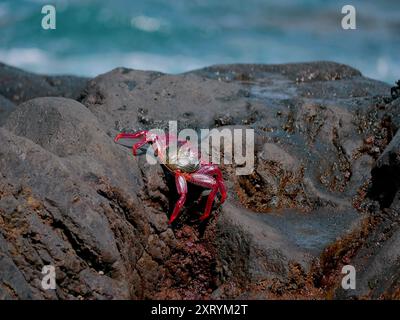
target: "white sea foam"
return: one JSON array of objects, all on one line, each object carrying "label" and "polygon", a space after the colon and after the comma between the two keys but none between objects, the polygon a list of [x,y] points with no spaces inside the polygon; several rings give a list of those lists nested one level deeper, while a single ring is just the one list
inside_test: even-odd
[{"label": "white sea foam", "polygon": [[[62,57],[45,51],[38,48],[13,48],[8,50],[4,49],[0,49],[0,61],[13,66],[21,68],[28,71],[45,74],[70,74],[93,77],[121,66],[134,69],[143,70],[150,70],[168,73],[179,73],[219,63],[234,63],[232,59],[224,58],[217,56],[204,56],[202,59],[190,57],[183,55],[165,55],[142,52],[131,52],[123,53],[119,52],[103,54],[78,54]],[[382,56],[377,59],[375,64],[370,64],[369,61],[357,60],[350,62],[351,65],[362,71],[365,76],[373,78],[388,79],[397,79],[400,72],[400,68],[396,61],[387,56]],[[305,61],[316,60],[316,57],[310,55],[309,59],[305,59],[306,55],[298,51],[298,60],[292,61],[291,56],[282,55],[281,59],[270,62],[277,63]],[[250,56],[243,59],[241,62],[255,62],[258,60]],[[337,62],[346,63],[350,63],[342,59],[338,59]]]},{"label": "white sea foam", "polygon": [[159,71],[167,73],[178,73],[187,71],[202,67],[213,63],[212,59],[208,59],[200,60],[181,55],[177,56],[167,56],[142,52],[78,55],[73,55],[66,57],[60,57],[37,48],[14,48],[9,50],[0,49],[0,61],[13,66],[37,73],[52,74],[71,74],[89,76],[95,76],[121,66],[134,69]]},{"label": "white sea foam", "polygon": [[155,18],[142,15],[138,16],[136,16],[131,19],[131,26],[143,31],[150,32],[152,32],[159,31],[163,23],[160,19]]},{"label": "white sea foam", "polygon": [[47,54],[43,51],[39,49],[35,48],[11,48],[13,49],[6,50],[0,49],[0,61],[1,61],[7,64],[23,68],[31,68],[37,66],[35,65],[40,65],[45,64],[48,59]]},{"label": "white sea foam", "polygon": [[125,66],[135,69],[151,70],[155,70],[168,73],[177,73],[192,70],[207,65],[207,59],[201,60],[181,55],[173,56],[166,56],[155,54],[143,53],[137,52],[123,55],[122,60]]},{"label": "white sea foam", "polygon": [[365,75],[392,83],[398,78],[400,66],[399,60],[398,21],[400,7],[396,1],[386,1],[384,6],[373,0],[357,0],[357,21],[360,25],[356,32],[345,31],[340,28],[341,6],[331,1],[314,0],[306,4],[293,0],[273,0],[267,1],[249,0],[244,7],[241,0],[229,0],[161,1],[157,0],[141,1],[118,0],[118,5],[106,0],[52,0],[57,10],[57,30],[53,32],[39,29],[41,21],[40,6],[50,3],[46,0],[0,0],[0,61],[29,70],[47,74],[68,73],[93,76],[119,66],[176,73],[216,63],[282,63],[321,60],[331,60],[350,65],[358,69]]}]

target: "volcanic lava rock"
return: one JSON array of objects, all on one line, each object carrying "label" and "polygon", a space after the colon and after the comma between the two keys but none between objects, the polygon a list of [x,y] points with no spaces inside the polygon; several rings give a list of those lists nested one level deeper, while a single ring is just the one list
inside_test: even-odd
[{"label": "volcanic lava rock", "polygon": [[393,139],[378,159],[375,166],[372,171],[372,186],[370,191],[371,197],[375,196],[377,201],[381,204],[381,207],[386,208],[390,206],[393,202],[400,185],[400,134],[398,133]]},{"label": "volcanic lava rock", "polygon": [[370,198],[376,200],[381,210],[375,208],[371,222],[375,225],[374,229],[370,232],[364,241],[365,245],[360,249],[352,260],[357,270],[357,288],[350,293],[340,289],[336,293],[339,298],[359,297],[376,299],[380,298],[393,299],[400,299],[400,291],[400,186],[399,182],[400,176],[400,134],[399,131],[378,159],[375,166],[372,171],[372,176],[371,185],[369,190]]},{"label": "volcanic lava rock", "polygon": [[[398,211],[398,185],[394,174],[390,186],[380,182],[397,170],[398,162],[393,156],[398,147],[398,100],[390,100],[390,85],[363,77],[360,72],[350,67],[330,62],[316,62],[301,64],[273,65],[230,65],[214,66],[178,75],[172,75],[118,68],[88,81],[82,78],[37,76],[3,65],[0,69],[0,111],[5,110],[0,131],[0,298],[76,299],[205,298],[258,298],[293,297],[326,298],[333,288],[338,297],[345,295],[339,290],[341,265],[354,262],[365,274],[360,281],[368,281],[373,276],[383,283],[375,292],[363,282],[355,297],[394,297],[398,286],[393,278],[384,279],[381,272],[396,276],[397,260],[391,258],[397,251],[396,215]],[[255,129],[254,171],[247,175],[237,175],[238,164],[221,164],[229,195],[223,207],[215,206],[210,220],[202,224],[197,219],[204,209],[205,199],[203,189],[190,185],[185,208],[175,225],[168,226],[167,221],[177,199],[173,177],[159,165],[149,165],[144,156],[132,157],[130,150],[114,143],[113,138],[118,132],[157,128],[166,129],[170,120],[177,120],[179,128],[206,129]],[[44,265],[55,265],[57,290],[43,290],[41,283]],[[378,257],[384,257],[385,268],[375,267]],[[367,244],[379,241],[380,245],[371,252]],[[371,257],[364,264],[363,255]]]},{"label": "volcanic lava rock", "polygon": [[11,101],[17,104],[36,97],[57,96],[77,99],[86,85],[88,79],[80,77],[70,76],[48,76],[29,73],[19,69],[0,63],[0,94]]},{"label": "volcanic lava rock", "polygon": [[0,96],[0,125],[4,123],[9,114],[13,111],[15,104],[10,101],[1,95]]}]

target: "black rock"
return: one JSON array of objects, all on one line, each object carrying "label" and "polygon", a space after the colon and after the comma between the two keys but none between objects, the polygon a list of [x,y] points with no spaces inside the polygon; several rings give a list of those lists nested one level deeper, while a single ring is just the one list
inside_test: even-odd
[{"label": "black rock", "polygon": [[[0,110],[8,110],[0,130],[0,296],[7,298],[83,299],[194,298],[273,298],[275,294],[302,297],[308,289],[307,296],[320,297],[341,282],[324,283],[324,279],[339,274],[342,262],[362,254],[364,239],[375,239],[381,229],[391,225],[387,218],[365,230],[368,219],[385,215],[383,209],[393,209],[389,215],[393,224],[397,185],[379,185],[384,167],[397,168],[397,163],[390,160],[397,147],[398,109],[395,101],[386,104],[383,98],[391,93],[388,85],[362,76],[358,70],[328,61],[301,64],[271,65],[228,65],[214,66],[179,75],[172,75],[119,68],[90,80],[84,88],[87,79],[33,75],[4,65],[0,68],[0,92],[5,98]],[[113,138],[118,132],[168,127],[168,120],[178,120],[179,128],[208,129],[217,126],[221,129],[255,129],[255,162],[253,174],[236,176],[237,165],[221,165],[229,192],[228,200],[221,208],[215,207],[211,220],[203,225],[196,219],[204,208],[204,200],[196,201],[202,191],[190,186],[186,207],[175,225],[167,226],[167,220],[177,198],[173,179],[158,165],[149,165],[143,156],[133,157],[130,150],[114,143]],[[362,209],[368,201],[366,187],[370,181],[377,189],[370,196],[391,193],[389,201],[374,213]],[[43,265],[55,265],[58,288],[54,291],[41,289],[42,269]],[[388,281],[380,292],[395,292],[396,283]],[[372,258],[390,251],[372,251]],[[397,265],[386,259],[389,269]],[[258,284],[264,282],[270,284],[263,289]],[[387,234],[385,245],[392,247]],[[369,262],[362,267],[367,268],[375,262]],[[307,276],[315,279],[311,286]]]},{"label": "black rock", "polygon": [[1,95],[0,96],[0,125],[2,125],[5,121],[8,116],[13,110],[15,106],[12,102]]},{"label": "black rock", "polygon": [[74,99],[78,99],[82,90],[86,85],[88,79],[86,78],[73,76],[47,76],[34,74],[0,63],[0,95],[17,104],[28,100],[37,97],[55,96],[66,97]]}]

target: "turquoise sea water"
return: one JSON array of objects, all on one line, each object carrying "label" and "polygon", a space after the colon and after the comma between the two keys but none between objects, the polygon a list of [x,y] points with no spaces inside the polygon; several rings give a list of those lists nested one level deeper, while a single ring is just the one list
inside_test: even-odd
[{"label": "turquoise sea water", "polygon": [[[39,73],[56,74],[63,73],[93,76],[119,66],[176,73],[218,63],[250,62],[255,63],[280,63],[319,60],[331,60],[348,64],[360,69],[364,75],[392,83],[396,79],[400,78],[400,0],[363,0],[351,1],[305,0],[301,1],[287,0],[143,0],[139,1],[117,0],[61,0],[57,1],[43,0],[0,0],[0,61]],[[42,30],[41,25],[41,7],[46,4],[55,4],[57,11],[57,30]],[[356,9],[357,30],[343,30],[341,26],[341,7],[346,4],[352,4]]]}]

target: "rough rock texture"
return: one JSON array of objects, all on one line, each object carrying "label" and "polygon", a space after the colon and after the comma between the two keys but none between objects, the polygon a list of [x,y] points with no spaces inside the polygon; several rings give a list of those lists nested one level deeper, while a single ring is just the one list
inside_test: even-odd
[{"label": "rough rock texture", "polygon": [[14,109],[15,105],[10,101],[1,95],[0,96],[0,125],[4,123],[5,120],[8,116]]},{"label": "rough rock texture", "polygon": [[379,207],[383,210],[375,210],[372,220],[375,226],[375,230],[366,237],[364,247],[357,253],[352,261],[359,272],[358,281],[359,285],[355,292],[350,293],[339,290],[337,295],[341,298],[354,297],[373,298],[400,299],[400,189],[400,133],[399,131],[378,159],[375,166],[372,171],[372,181],[369,193],[370,197],[378,201]]},{"label": "rough rock texture", "polygon": [[0,95],[2,95],[9,100],[18,104],[36,97],[57,96],[65,97],[75,99],[79,98],[80,94],[87,83],[88,79],[80,77],[70,76],[48,76],[29,73],[19,69],[0,63]]},{"label": "rough rock texture", "polygon": [[[0,298],[86,299],[197,298],[391,298],[399,296],[398,246],[399,178],[399,99],[390,98],[390,85],[363,77],[356,69],[330,62],[313,63],[278,65],[230,65],[214,66],[179,75],[172,75],[119,68],[90,80],[83,90],[86,79],[36,76],[2,65],[0,71],[0,117],[0,241]],[[185,209],[173,227],[166,224],[177,198],[173,178],[158,165],[148,165],[144,156],[133,158],[130,150],[114,143],[113,138],[118,131],[168,127],[168,120],[178,120],[179,128],[255,129],[255,168],[251,175],[236,176],[237,165],[221,164],[229,193],[228,201],[221,207],[215,206],[211,220],[203,224],[197,220],[204,207],[203,189],[191,186]],[[341,266],[354,263],[359,271],[357,291],[347,292],[340,289]],[[42,267],[49,264],[56,266],[57,290],[41,289]]]}]

